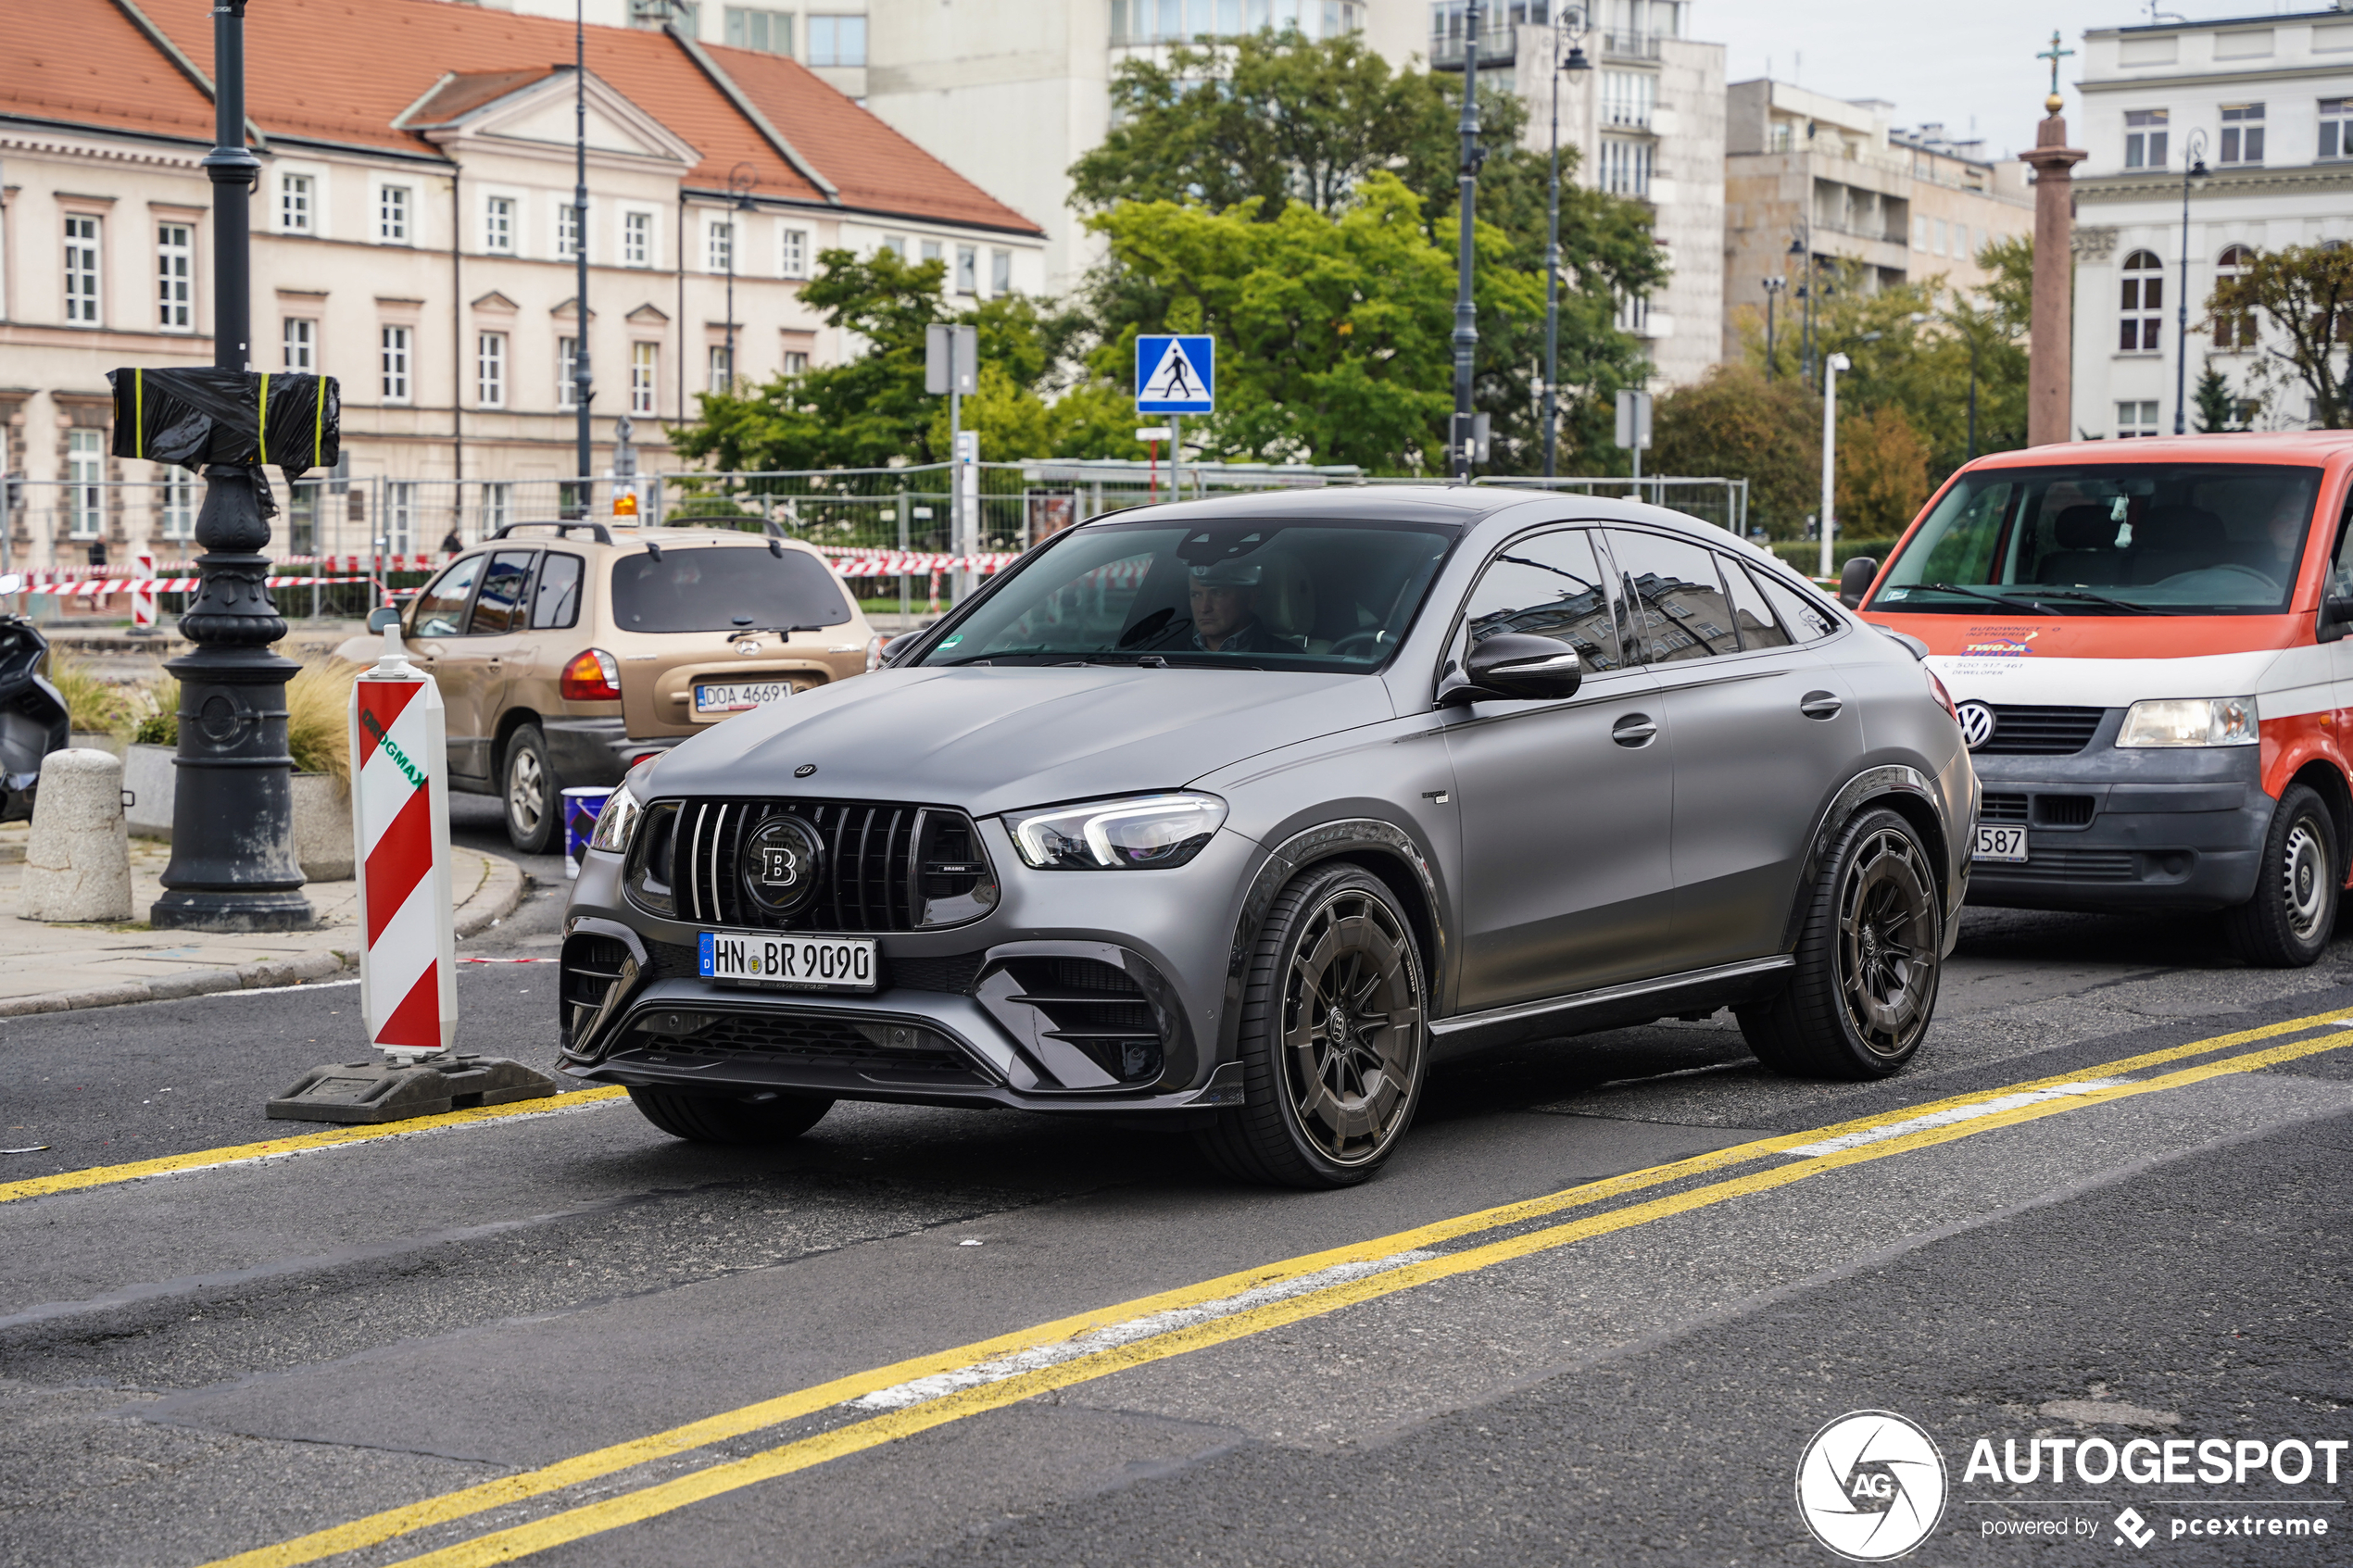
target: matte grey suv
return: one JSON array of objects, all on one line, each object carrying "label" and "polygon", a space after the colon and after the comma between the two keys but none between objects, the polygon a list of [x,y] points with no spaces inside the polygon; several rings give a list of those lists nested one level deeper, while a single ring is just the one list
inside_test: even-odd
[{"label": "matte grey suv", "polygon": [[1484,489],[1379,487],[1228,498],[1124,511],[1051,538],[925,633],[894,643],[879,673],[749,713],[635,768],[603,816],[570,903],[561,962],[565,1072],[627,1086],[646,1116],[679,1137],[734,1143],[796,1136],[841,1098],[1146,1118],[1193,1130],[1215,1161],[1241,1178],[1315,1187],[1364,1180],[1411,1124],[1431,1063],[1472,1048],[1733,1008],[1755,1054],[1788,1073],[1863,1079],[1895,1072],[1922,1041],[1964,893],[1979,789],[1948,700],[1918,657],[1720,529],[1648,506]]}]

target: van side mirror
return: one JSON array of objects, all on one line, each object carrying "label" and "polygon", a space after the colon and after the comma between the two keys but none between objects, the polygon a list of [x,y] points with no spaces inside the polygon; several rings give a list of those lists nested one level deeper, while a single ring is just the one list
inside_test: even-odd
[{"label": "van side mirror", "polygon": [[1582,663],[1573,646],[1557,639],[1521,633],[1499,633],[1474,644],[1466,659],[1464,675],[1440,692],[1440,706],[1453,706],[1484,699],[1555,700],[1575,695],[1582,682]]},{"label": "van side mirror", "polygon": [[371,632],[380,632],[388,627],[398,626],[401,613],[396,606],[382,606],[371,611],[367,620],[367,629]]},{"label": "van side mirror", "polygon": [[1857,608],[1878,575],[1881,563],[1873,558],[1858,556],[1849,559],[1843,569],[1838,594],[1839,601],[1849,608]]},{"label": "van side mirror", "polygon": [[2316,641],[2330,642],[2345,638],[2349,628],[2353,628],[2353,593],[2333,590],[2324,593],[2316,628]]}]

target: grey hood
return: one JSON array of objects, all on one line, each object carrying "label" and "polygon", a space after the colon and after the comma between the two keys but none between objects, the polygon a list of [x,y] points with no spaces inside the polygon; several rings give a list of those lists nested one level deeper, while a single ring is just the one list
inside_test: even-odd
[{"label": "grey hood", "polygon": [[[756,793],[957,805],[975,815],[1095,797],[1179,786],[1247,758],[1307,738],[1386,721],[1393,716],[1384,682],[1371,675],[1092,666],[925,669],[877,671],[737,716],[669,751],[651,770],[653,797]],[[815,774],[796,779],[796,770],[811,763]]]}]

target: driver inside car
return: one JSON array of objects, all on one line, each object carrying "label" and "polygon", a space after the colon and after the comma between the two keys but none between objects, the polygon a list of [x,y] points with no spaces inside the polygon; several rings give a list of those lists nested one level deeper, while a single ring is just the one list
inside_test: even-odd
[{"label": "driver inside car", "polygon": [[1260,618],[1259,597],[1265,568],[1255,563],[1220,561],[1189,569],[1189,605],[1194,628],[1192,641],[1197,649],[1219,653],[1296,653],[1299,648],[1276,637]]}]

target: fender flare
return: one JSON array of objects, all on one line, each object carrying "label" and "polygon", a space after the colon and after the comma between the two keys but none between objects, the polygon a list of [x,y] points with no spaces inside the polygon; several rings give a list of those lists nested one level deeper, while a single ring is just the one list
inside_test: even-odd
[{"label": "fender flare", "polygon": [[1904,764],[1880,764],[1858,772],[1838,790],[1818,821],[1801,866],[1779,951],[1793,953],[1799,941],[1807,909],[1831,844],[1847,824],[1869,802],[1894,794],[1920,799],[1935,819],[1944,843],[1931,845],[1931,852],[1944,862],[1936,868],[1944,904],[1945,945],[1948,948],[1957,927],[1957,912],[1966,889],[1968,861],[1960,856],[1959,836],[1947,816],[1932,780],[1921,771]]}]

